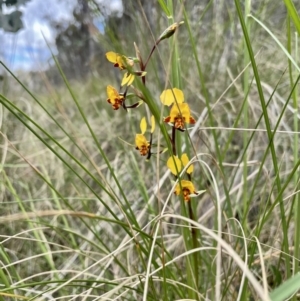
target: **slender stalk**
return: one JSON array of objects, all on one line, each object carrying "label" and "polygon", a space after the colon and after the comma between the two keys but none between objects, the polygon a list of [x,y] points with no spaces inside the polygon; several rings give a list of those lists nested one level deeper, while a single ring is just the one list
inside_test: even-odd
[{"label": "slender stalk", "polygon": [[[248,115],[249,107],[248,101],[249,85],[249,68],[247,68],[244,73],[243,78],[243,89],[245,100],[243,108],[243,126],[246,130],[249,126],[249,119]],[[248,173],[248,155],[246,151],[243,158],[243,183],[244,181],[243,188],[243,210],[245,213],[248,206],[248,183],[247,179]],[[250,25],[249,18],[247,17],[250,12],[251,8],[251,0],[245,0],[245,8],[244,12],[245,24],[248,32],[250,32]],[[244,66],[248,65],[250,60],[246,42],[245,39],[243,44],[244,56]],[[248,132],[244,130],[243,135],[243,149],[246,149],[248,142],[249,137],[248,136]],[[245,224],[243,226],[245,229]]]},{"label": "slender stalk", "polygon": [[148,63],[153,53],[156,48],[156,47],[158,44],[158,42],[156,42],[151,50],[151,52],[150,52],[146,61],[143,66],[142,71],[145,71]]},{"label": "slender stalk", "polygon": [[172,134],[171,138],[172,150],[174,156],[176,156],[177,153],[176,148],[176,130],[174,126],[172,128]]},{"label": "slender stalk", "polygon": [[[294,242],[294,254],[293,267],[294,269],[293,274],[299,273],[299,264],[298,259],[300,255],[300,249],[299,251],[300,243],[300,199],[298,194],[296,194],[294,200],[295,207],[294,210],[295,225]],[[298,123],[298,88],[296,84],[294,91],[292,95],[294,111],[293,121],[294,131],[298,132],[299,128]],[[299,149],[298,142],[299,144],[298,134],[295,133],[294,138],[293,154],[294,160],[294,164],[298,163],[299,157],[298,153]],[[290,18],[289,16],[287,21],[288,27],[288,49],[291,54],[292,48],[291,35],[290,24]],[[293,69],[291,64],[289,61],[289,66],[290,82],[292,88],[294,84],[293,75]],[[295,34],[295,56],[296,63],[298,56],[298,37],[296,32]],[[298,173],[295,173],[294,178],[294,185],[296,191],[299,186],[299,178]],[[295,295],[293,300],[296,300],[297,298]]]},{"label": "slender stalk", "polygon": [[[196,285],[196,289],[199,285],[199,276],[198,269],[199,265],[198,258],[198,253],[196,252],[193,253],[194,261],[194,270]],[[192,224],[190,225],[191,229],[192,241],[193,245],[193,249],[195,249],[199,247],[199,244],[197,238],[197,228],[195,228]],[[194,215],[191,200],[190,202],[189,200],[188,205],[189,216],[191,220],[197,222],[197,220]],[[192,180],[190,175],[188,175],[189,181],[191,181]]]},{"label": "slender stalk", "polygon": [[[282,190],[282,186],[281,181],[280,172],[273,139],[274,141],[275,132],[272,133],[270,121],[265,99],[261,83],[260,75],[257,67],[252,46],[241,9],[240,1],[235,0],[235,4],[238,15],[243,32],[249,54],[256,83],[262,110],[264,118],[264,123],[266,128],[273,166],[275,174],[275,178],[274,183],[276,188],[278,192]],[[284,256],[286,267],[286,271],[287,277],[290,277],[291,270],[290,269],[289,243],[288,238],[288,227],[285,212],[284,204],[283,200],[282,195],[278,195],[278,201],[280,210],[281,222],[283,237],[282,247],[284,252]],[[246,298],[247,293],[246,290],[246,286],[244,286],[243,291],[243,298]],[[244,282],[247,283],[247,281]]]}]

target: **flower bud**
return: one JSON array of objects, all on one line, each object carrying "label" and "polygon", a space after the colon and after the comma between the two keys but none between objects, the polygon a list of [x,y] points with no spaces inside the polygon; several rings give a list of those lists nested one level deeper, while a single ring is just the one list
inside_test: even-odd
[{"label": "flower bud", "polygon": [[166,39],[172,36],[176,31],[179,26],[185,22],[183,21],[179,22],[176,22],[169,26],[160,36],[157,42],[157,44],[164,39]]}]

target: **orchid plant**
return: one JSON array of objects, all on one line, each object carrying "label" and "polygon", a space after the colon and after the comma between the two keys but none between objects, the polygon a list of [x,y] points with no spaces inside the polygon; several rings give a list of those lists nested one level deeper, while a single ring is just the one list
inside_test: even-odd
[{"label": "orchid plant", "polygon": [[[177,195],[181,195],[186,202],[190,201],[191,197],[199,195],[192,181],[192,174],[194,167],[190,162],[187,154],[183,154],[179,160],[176,154],[176,131],[185,132],[187,124],[195,124],[196,120],[191,115],[191,111],[189,106],[184,100],[184,94],[182,90],[175,88],[165,90],[161,93],[160,98],[161,104],[170,108],[169,115],[162,120],[171,126],[172,133],[169,137],[172,146],[171,155],[167,161],[167,166],[178,181],[173,192]],[[111,85],[107,86],[107,102],[111,104],[113,109],[117,110],[122,106],[125,110],[134,109],[143,104],[147,105],[143,93],[133,86],[134,81],[136,76],[141,77],[144,85],[146,85],[146,67],[155,49],[161,41],[172,36],[183,22],[179,22],[171,25],[164,31],[156,41],[149,54],[145,64],[143,61],[138,47],[134,43],[136,54],[135,58],[130,57],[111,51],[106,53],[107,60],[112,63],[114,67],[119,68],[121,72],[125,72],[120,85],[121,89],[125,88],[125,92],[120,92]],[[141,133],[136,134],[135,139],[135,148],[139,151],[141,156],[145,156],[149,160],[153,154],[152,149],[153,135],[155,127],[155,119],[153,115],[151,117],[151,127],[149,139],[146,138],[147,126],[147,122],[144,116],[140,123]],[[125,104],[127,93],[130,88],[132,88],[134,95],[141,100],[131,105]],[[185,169],[185,174],[181,174],[183,169]],[[187,180],[182,179],[186,174]],[[140,69],[136,69],[137,64]]]}]

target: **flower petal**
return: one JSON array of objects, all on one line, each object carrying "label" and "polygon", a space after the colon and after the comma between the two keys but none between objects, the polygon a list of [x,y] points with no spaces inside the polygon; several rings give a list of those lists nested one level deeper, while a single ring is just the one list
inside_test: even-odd
[{"label": "flower petal", "polygon": [[116,62],[115,66],[120,68],[121,70],[125,69],[124,63],[124,59],[121,55],[117,54],[116,58]]},{"label": "flower petal", "polygon": [[164,118],[163,121],[167,123],[171,122],[171,116],[168,116]]},{"label": "flower petal", "polygon": [[[181,160],[183,165],[185,168],[188,164],[190,160],[189,159],[186,153],[184,153],[183,155],[182,153]],[[194,168],[193,164],[189,164],[191,165],[187,168],[186,172],[189,174],[191,174],[193,172]]]},{"label": "flower petal", "polygon": [[135,78],[136,77],[132,74],[130,74],[130,78],[128,82],[127,81],[127,86],[130,86],[133,82]]},{"label": "flower petal", "polygon": [[155,129],[155,118],[152,114],[151,119],[151,133],[153,133]]},{"label": "flower petal", "polygon": [[183,190],[185,188],[189,190],[191,194],[194,193],[195,193],[195,188],[192,182],[190,181],[182,180],[181,183],[182,181],[182,186]]},{"label": "flower petal", "polygon": [[185,119],[187,123],[190,119],[190,109],[188,104],[186,103],[182,104],[177,105],[179,106],[179,110],[182,116],[185,118]]},{"label": "flower petal", "polygon": [[[195,188],[192,182],[190,181],[184,180],[182,180],[176,185],[174,193],[177,195],[183,194],[184,199],[185,201],[189,201],[191,196],[189,195],[192,195],[196,193]],[[182,187],[182,191],[181,189]]]},{"label": "flower petal", "polygon": [[114,52],[110,51],[111,52],[107,52],[106,55],[107,60],[114,64],[114,67],[119,67],[121,70],[126,69],[125,62],[129,59],[124,56]]},{"label": "flower petal", "polygon": [[175,102],[178,103],[183,103],[184,101],[184,95],[182,91],[179,89],[176,88],[172,89],[168,89],[163,91],[160,96],[160,99],[163,104],[169,106]]},{"label": "flower petal", "polygon": [[174,122],[175,118],[179,116],[180,114],[181,109],[179,112],[180,106],[182,104],[174,104],[171,109],[170,114],[170,121],[168,122]]},{"label": "flower petal", "polygon": [[134,75],[128,72],[126,72],[123,77],[121,84],[121,86],[123,86],[127,84],[127,86],[131,85],[134,80]]},{"label": "flower petal", "polygon": [[187,123],[194,124],[196,123],[196,121],[191,115],[189,119],[189,120],[186,121]]},{"label": "flower petal", "polygon": [[146,132],[147,126],[146,118],[144,117],[143,117],[140,123],[140,125],[141,133],[144,134]]},{"label": "flower petal", "polygon": [[127,84],[130,78],[129,75],[130,77],[130,73],[126,72],[123,77],[121,84],[121,86],[123,86]]},{"label": "flower petal", "polygon": [[115,64],[116,62],[117,64],[117,56],[120,56],[116,53],[111,51],[106,53],[106,57],[108,61]]},{"label": "flower petal", "polygon": [[147,147],[148,145],[149,144],[147,140],[143,134],[136,134],[135,141],[136,147],[140,149],[141,148],[146,145]]},{"label": "flower petal", "polygon": [[171,172],[176,176],[179,174],[182,169],[182,164],[180,159],[176,156],[172,156],[168,159],[167,164],[167,165]]},{"label": "flower petal", "polygon": [[182,90],[175,88],[173,90],[175,97],[175,102],[179,103],[183,103],[184,101],[184,95],[182,91]]},{"label": "flower petal", "polygon": [[113,104],[115,103],[115,99],[119,97],[119,93],[117,91],[113,86],[109,85],[107,87],[107,93],[108,99],[111,101],[109,102]]}]

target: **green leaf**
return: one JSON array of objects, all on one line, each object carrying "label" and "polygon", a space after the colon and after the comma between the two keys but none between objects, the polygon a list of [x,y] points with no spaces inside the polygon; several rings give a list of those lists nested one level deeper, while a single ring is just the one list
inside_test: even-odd
[{"label": "green leaf", "polygon": [[280,270],[279,270],[277,266],[273,265],[271,265],[270,268],[273,274],[274,284],[275,287],[279,287],[277,286],[281,285],[282,281],[282,274]]},{"label": "green leaf", "polygon": [[292,1],[290,0],[283,0],[285,4],[289,15],[293,21],[294,24],[298,33],[299,36],[300,34],[300,18],[294,5]]},{"label": "green leaf", "polygon": [[297,63],[293,58],[288,51],[279,40],[271,31],[268,27],[263,24],[262,22],[252,15],[250,15],[248,16],[252,18],[261,26],[262,26],[265,30],[273,39],[280,47],[288,58],[292,63],[296,69],[300,72],[300,68]]},{"label": "green leaf", "polygon": [[168,18],[172,17],[171,16],[171,14],[164,0],[158,0],[158,2],[160,5],[162,9]]},{"label": "green leaf", "polygon": [[274,290],[270,293],[270,297],[272,301],[284,301],[295,293],[300,289],[300,272],[289,279],[280,286]]}]

